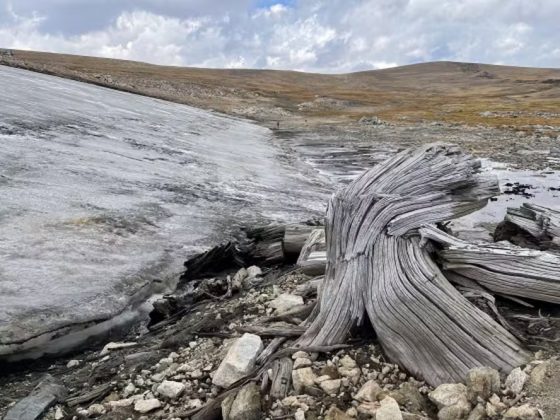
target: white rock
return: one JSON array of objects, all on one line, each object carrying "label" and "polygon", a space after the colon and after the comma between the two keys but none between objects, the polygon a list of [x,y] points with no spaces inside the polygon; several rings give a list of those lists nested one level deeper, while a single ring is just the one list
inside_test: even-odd
[{"label": "white rock", "polygon": [[293,365],[293,369],[297,369],[305,367],[308,367],[312,366],[312,361],[306,358],[296,358]]},{"label": "white rock", "polygon": [[248,277],[248,273],[246,269],[245,268],[241,268],[234,276],[232,280],[232,286],[234,290],[239,290],[243,288],[243,284],[244,280]]},{"label": "white rock", "polygon": [[320,387],[329,395],[336,394],[339,392],[341,385],[341,380],[339,379],[329,379],[331,380],[326,380],[320,383]]},{"label": "white rock", "polygon": [[283,293],[269,303],[269,307],[276,309],[277,313],[280,315],[287,312],[291,309],[299,305],[303,305],[305,300],[300,296],[294,295],[286,293]]},{"label": "white rock", "polygon": [[106,344],[100,353],[100,356],[104,356],[108,354],[111,351],[135,346],[138,344],[135,342],[111,342],[107,344]]},{"label": "white rock", "polygon": [[451,406],[463,401],[467,401],[467,389],[465,385],[461,384],[441,384],[433,391],[428,394],[429,399],[433,402],[440,408]]},{"label": "white rock", "polygon": [[114,401],[109,401],[109,403],[108,403],[111,408],[122,407],[128,407],[132,405],[134,401],[134,399],[132,398],[127,398],[125,399],[118,400]]},{"label": "white rock", "polygon": [[538,410],[528,404],[524,404],[524,405],[513,407],[507,410],[502,419],[530,420],[535,420],[540,419],[540,415]]},{"label": "white rock", "polygon": [[132,383],[128,383],[126,387],[124,388],[123,393],[127,398],[130,395],[134,394],[135,391],[136,393],[136,388],[134,384]]},{"label": "white rock", "polygon": [[102,415],[106,413],[105,407],[101,404],[91,404],[93,405],[89,406],[87,411],[89,416],[97,416]]},{"label": "white rock", "polygon": [[218,368],[214,373],[212,381],[214,385],[220,386],[226,388],[250,372],[254,367],[257,357],[263,349],[263,344],[260,337],[253,334],[246,333],[235,341],[228,351],[226,356]]},{"label": "white rock", "polygon": [[394,398],[387,396],[380,403],[380,408],[376,411],[376,415],[375,420],[402,420],[403,418],[398,404]]},{"label": "white rock", "polygon": [[140,413],[147,413],[161,407],[161,403],[158,399],[154,398],[150,398],[152,399],[142,400],[137,400],[134,405],[134,410]]},{"label": "white rock", "polygon": [[368,380],[362,387],[358,392],[354,398],[358,401],[363,402],[373,402],[377,401],[377,396],[382,390],[381,386],[373,380]]},{"label": "white rock", "polygon": [[303,368],[292,371],[292,380],[294,388],[297,394],[300,394],[304,392],[306,387],[310,387],[314,386],[315,382],[316,376],[310,367],[306,368]]},{"label": "white rock", "polygon": [[518,394],[522,391],[525,384],[529,378],[529,375],[522,370],[518,366],[518,368],[513,369],[506,379],[505,384],[506,388],[510,389],[513,393]]},{"label": "white rock", "polygon": [[294,415],[294,419],[297,420],[305,420],[305,412],[300,408],[298,408],[295,413]]},{"label": "white rock", "polygon": [[357,367],[357,365],[355,361],[350,356],[346,355],[339,361],[340,366],[347,369],[352,369]]},{"label": "white rock", "polygon": [[55,411],[54,418],[56,420],[61,420],[63,419],[65,415],[61,407],[59,406],[57,406]]},{"label": "white rock", "polygon": [[156,389],[157,393],[163,396],[170,399],[174,399],[181,395],[185,391],[185,386],[183,383],[174,381],[164,380]]},{"label": "white rock", "polygon": [[247,268],[247,277],[250,279],[252,279],[262,275],[262,270],[257,266],[254,265]]},{"label": "white rock", "polygon": [[311,359],[311,357],[309,353],[301,351],[298,351],[292,354],[292,359],[295,360],[299,358],[302,358]]},{"label": "white rock", "polygon": [[80,361],[78,360],[71,360],[67,363],[66,367],[68,368],[72,368],[76,367],[80,365]]}]

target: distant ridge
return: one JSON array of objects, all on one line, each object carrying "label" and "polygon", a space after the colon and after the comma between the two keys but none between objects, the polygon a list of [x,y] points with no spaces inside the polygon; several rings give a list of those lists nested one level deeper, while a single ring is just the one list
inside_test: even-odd
[{"label": "distant ridge", "polygon": [[[342,123],[356,120],[363,116],[375,115],[387,120],[428,120],[490,125],[560,124],[560,116],[554,116],[560,108],[560,69],[533,68],[444,61],[408,65],[385,69],[334,75],[275,70],[229,69],[209,69],[163,66],[131,61],[59,54],[13,50],[2,50],[12,52],[0,54],[0,64],[9,65],[190,105],[254,119],[270,125],[277,120],[307,120],[309,124]],[[497,114],[500,118],[487,118]]]}]

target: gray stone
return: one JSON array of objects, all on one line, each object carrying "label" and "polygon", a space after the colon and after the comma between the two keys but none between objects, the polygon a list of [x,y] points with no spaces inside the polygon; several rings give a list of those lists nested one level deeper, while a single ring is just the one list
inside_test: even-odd
[{"label": "gray stone", "polygon": [[222,419],[225,420],[229,419],[229,414],[234,401],[236,396],[235,394],[230,394],[222,401],[221,405]]},{"label": "gray stone", "polygon": [[382,389],[378,383],[373,380],[369,380],[364,384],[355,396],[354,399],[361,402],[373,402],[377,401],[377,397],[382,391]]},{"label": "gray stone", "polygon": [[485,406],[479,403],[476,406],[471,412],[468,417],[467,420],[483,420],[487,418],[486,415],[486,411]]},{"label": "gray stone", "polygon": [[251,382],[240,389],[233,402],[228,416],[226,420],[262,420],[261,403],[261,397],[259,388],[255,383]]},{"label": "gray stone", "polygon": [[326,393],[330,395],[336,394],[339,392],[341,385],[341,380],[339,379],[330,379],[328,380],[322,381],[320,384],[321,389]]},{"label": "gray stone", "polygon": [[441,384],[433,391],[428,394],[430,400],[438,406],[436,407],[441,408],[453,405],[467,400],[467,388],[462,384]]},{"label": "gray stone", "polygon": [[514,393],[518,394],[522,391],[525,384],[529,378],[529,375],[522,370],[519,367],[512,370],[511,372],[507,377],[505,382],[505,386]]},{"label": "gray stone", "polygon": [[262,275],[262,271],[260,268],[260,267],[254,265],[247,268],[247,278],[252,279]]},{"label": "gray stone", "polygon": [[62,402],[66,396],[66,390],[64,386],[49,374],[46,374],[39,384],[33,389],[29,395],[16,403],[5,415],[4,420],[34,420],[42,417],[43,413],[54,404],[58,402]]},{"label": "gray stone", "polygon": [[283,314],[287,312],[291,309],[297,306],[304,304],[304,300],[301,296],[285,293],[283,293],[269,303],[269,307],[276,309],[277,314],[279,315]]},{"label": "gray stone", "polygon": [[376,411],[376,415],[375,420],[402,420],[403,418],[398,404],[393,398],[389,397],[385,397],[380,403],[380,408]]},{"label": "gray stone", "polygon": [[294,370],[297,369],[305,367],[309,367],[312,366],[312,362],[310,359],[304,358],[298,358],[294,360],[293,368]]},{"label": "gray stone", "polygon": [[258,356],[263,349],[263,344],[261,338],[256,335],[247,333],[235,341],[228,351],[224,359],[214,374],[212,382],[216,385],[226,388],[249,373],[255,365],[256,360]]},{"label": "gray stone", "polygon": [[154,398],[150,398],[152,399],[140,400],[135,401],[134,406],[134,410],[140,413],[144,414],[159,408],[161,407],[161,403],[158,399]]},{"label": "gray stone", "polygon": [[524,405],[513,407],[507,410],[503,417],[504,419],[519,420],[537,420],[541,418],[539,412],[536,408],[531,406],[528,404],[524,404]]},{"label": "gray stone", "polygon": [[333,405],[330,408],[325,415],[324,420],[352,420],[354,419]]},{"label": "gray stone", "polygon": [[292,371],[292,380],[294,388],[297,394],[303,393],[307,387],[313,387],[315,383],[316,376],[311,368],[307,367],[308,368],[303,368]]},{"label": "gray stone", "polygon": [[477,402],[478,398],[481,398],[486,401],[491,395],[500,391],[500,376],[497,370],[487,367],[478,367],[470,370],[467,374],[466,380],[467,390],[467,398],[473,403]]},{"label": "gray stone", "polygon": [[76,367],[80,365],[80,361],[78,360],[71,360],[67,363],[66,367],[68,368],[72,368]]},{"label": "gray stone", "polygon": [[181,395],[185,391],[185,386],[183,383],[174,381],[165,380],[157,386],[156,391],[159,394],[169,399],[174,399]]}]

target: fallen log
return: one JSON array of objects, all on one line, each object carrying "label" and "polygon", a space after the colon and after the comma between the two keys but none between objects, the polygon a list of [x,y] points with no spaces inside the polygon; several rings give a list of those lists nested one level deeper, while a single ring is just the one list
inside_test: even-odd
[{"label": "fallen log", "polygon": [[420,229],[421,237],[441,243],[446,247],[439,253],[444,269],[476,282],[489,290],[497,293],[553,303],[560,303],[560,257],[551,253],[535,250],[524,249],[504,242],[489,244],[472,244],[453,237],[432,226],[427,226]]},{"label": "fallen log", "polygon": [[314,226],[298,224],[294,224],[290,225],[287,225],[285,231],[283,241],[284,251],[286,255],[299,255],[307,239],[311,233],[316,227]]},{"label": "fallen log", "polygon": [[43,414],[55,403],[64,401],[67,392],[64,386],[49,374],[47,374],[28,396],[17,402],[13,407],[9,409],[3,420],[35,420],[43,417]]},{"label": "fallen log", "polygon": [[303,247],[297,261],[297,266],[301,268],[304,274],[312,276],[318,276],[324,274],[326,266],[326,253],[325,232],[324,228],[316,228],[311,233],[303,246]]},{"label": "fallen log", "polygon": [[560,211],[528,203],[524,203],[520,208],[508,208],[505,218],[505,222],[513,225],[522,231],[527,233],[532,236],[539,245],[544,249],[560,249]]},{"label": "fallen log", "polygon": [[434,144],[402,152],[365,173],[334,195],[328,206],[326,225],[327,266],[316,317],[298,342],[298,346],[323,346],[344,342],[353,326],[363,323],[368,317],[387,356],[413,374],[433,385],[449,382],[461,382],[472,367],[488,366],[507,372],[528,360],[529,354],[512,334],[462,296],[444,276],[426,249],[420,246],[420,238],[410,234],[423,225],[452,219],[482,208],[490,197],[498,193],[497,180],[480,177],[477,173],[479,162],[450,145]]}]

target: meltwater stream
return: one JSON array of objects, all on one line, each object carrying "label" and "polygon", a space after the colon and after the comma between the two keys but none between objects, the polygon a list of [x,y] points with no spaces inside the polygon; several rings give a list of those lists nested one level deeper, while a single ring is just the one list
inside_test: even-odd
[{"label": "meltwater stream", "polygon": [[145,298],[152,280],[170,277],[181,270],[181,263],[192,253],[223,240],[242,225],[272,221],[302,221],[323,211],[330,190],[313,174],[300,172],[274,143],[270,131],[248,122],[211,113],[185,106],[97,87],[50,76],[0,66],[0,357],[39,347],[45,337],[65,334],[73,326],[85,326],[112,318],[135,302]]}]

